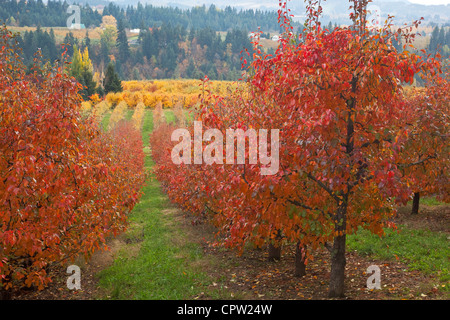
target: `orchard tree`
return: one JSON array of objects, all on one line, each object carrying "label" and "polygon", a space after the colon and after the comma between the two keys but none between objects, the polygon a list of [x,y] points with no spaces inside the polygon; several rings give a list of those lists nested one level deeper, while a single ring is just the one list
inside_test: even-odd
[{"label": "orchard tree", "polygon": [[[256,101],[263,101],[262,96],[269,97],[272,105],[280,105],[282,121],[278,121],[283,131],[282,140],[286,147],[279,149],[285,161],[281,161],[280,178],[287,180],[278,188],[274,187],[272,192],[279,198],[298,207],[302,216],[309,217],[308,221],[320,221],[320,233],[314,232],[318,227],[303,228],[306,233],[302,240],[305,244],[320,242],[331,252],[331,269],[329,289],[329,297],[343,297],[344,293],[346,235],[356,232],[361,227],[379,235],[383,234],[383,225],[395,212],[395,203],[405,202],[410,194],[401,183],[402,172],[398,166],[401,150],[408,130],[404,127],[404,115],[410,107],[402,89],[402,84],[411,83],[416,72],[432,70],[437,62],[431,60],[427,63],[408,51],[396,52],[390,39],[402,36],[405,43],[410,44],[413,38],[409,26],[393,32],[390,20],[381,30],[368,30],[366,18],[368,0],[352,1],[350,17],[353,23],[350,27],[336,29],[331,34],[321,29],[318,19],[322,10],[317,1],[308,1],[307,31],[299,45],[291,36],[292,31],[287,14],[283,18],[285,29],[281,46],[271,59],[262,56],[252,65],[255,73],[250,79],[252,92]],[[295,231],[297,226],[285,225],[282,230],[286,233]],[[261,108],[260,102],[253,109]]]},{"label": "orchard tree", "polygon": [[450,90],[449,75],[447,70],[445,77],[435,77],[428,79],[428,86],[424,88],[411,88],[406,91],[410,108],[406,111],[411,114],[404,117],[405,125],[408,129],[408,136],[402,149],[402,156],[399,165],[404,174],[404,182],[413,190],[413,202],[411,214],[418,214],[421,195],[434,196],[440,201],[449,202],[450,198],[449,154],[450,150],[448,128],[450,120],[449,106]]},{"label": "orchard tree", "polygon": [[85,119],[81,113],[81,87],[63,66],[69,63],[63,53],[61,67],[50,68],[47,63],[44,67],[37,55],[30,75],[26,69],[15,46],[13,36],[4,26],[0,32],[0,293],[24,287],[34,287],[42,290],[51,280],[52,267],[63,265],[81,254],[88,258],[96,250],[106,248],[106,239],[125,230],[127,223],[127,215],[139,199],[140,189],[145,178],[141,134],[130,125],[118,127],[112,135],[98,129],[98,119],[93,118]]}]

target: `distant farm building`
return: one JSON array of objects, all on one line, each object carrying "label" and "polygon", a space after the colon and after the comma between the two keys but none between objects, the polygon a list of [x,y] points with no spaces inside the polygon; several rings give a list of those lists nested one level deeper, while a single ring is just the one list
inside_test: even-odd
[{"label": "distant farm building", "polygon": [[86,28],[84,24],[76,24],[72,23],[69,28],[70,29],[84,29]]}]

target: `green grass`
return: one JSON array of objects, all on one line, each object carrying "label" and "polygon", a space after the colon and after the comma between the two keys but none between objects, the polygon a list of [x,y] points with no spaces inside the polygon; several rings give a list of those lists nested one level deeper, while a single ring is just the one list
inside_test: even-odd
[{"label": "green grass", "polygon": [[[149,136],[150,134],[153,130],[153,114],[151,110],[147,109],[145,111],[145,116],[143,120],[142,129],[143,144],[145,148],[146,147],[149,146]],[[148,155],[147,154],[146,160],[150,160],[150,156]],[[147,163],[146,166],[149,167],[151,166],[151,163]]]},{"label": "green grass", "polygon": [[176,118],[173,111],[171,110],[164,110],[164,113],[166,120],[167,123],[176,123]]},{"label": "green grass", "polygon": [[[359,254],[376,258],[390,260],[394,260],[398,259],[407,264],[410,269],[415,270],[419,270],[427,274],[437,275],[441,282],[446,282],[450,281],[450,263],[449,259],[450,255],[449,242],[446,234],[424,230],[410,229],[400,225],[399,232],[389,229],[385,229],[385,236],[379,237],[370,233],[369,231],[360,229],[357,235],[349,235],[347,238],[347,245],[350,250],[356,250]],[[444,290],[449,290],[448,285],[446,285]]]},{"label": "green grass", "polygon": [[[170,205],[168,200],[161,190],[158,182],[151,173],[143,190],[143,196],[130,215],[130,228],[123,237],[129,243],[119,253],[112,266],[99,273],[99,283],[106,291],[106,299],[187,299],[196,295],[203,291],[208,280],[207,275],[194,269],[192,264],[203,256],[202,250],[198,244],[183,240],[184,235],[177,224],[173,222],[174,217],[166,212]],[[144,145],[148,147],[148,138],[153,126],[151,111],[147,110],[144,120],[142,132]],[[153,165],[151,157],[146,155],[146,166],[149,170]],[[176,244],[174,239],[178,239]]]},{"label": "green grass", "polygon": [[[438,201],[435,197],[421,197],[420,200],[420,206],[421,204],[429,206],[436,206],[443,205],[446,203]],[[412,204],[412,200],[410,203]]]},{"label": "green grass", "polygon": [[109,120],[111,116],[112,112],[113,111],[107,111],[103,116],[101,123],[103,130],[107,131]]},{"label": "green grass", "polygon": [[125,117],[126,120],[131,120],[134,113],[135,109],[127,109]]}]

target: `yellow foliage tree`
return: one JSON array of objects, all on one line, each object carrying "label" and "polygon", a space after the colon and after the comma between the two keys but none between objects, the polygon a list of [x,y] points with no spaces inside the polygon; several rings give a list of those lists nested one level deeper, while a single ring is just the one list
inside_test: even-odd
[{"label": "yellow foliage tree", "polygon": [[100,120],[104,113],[108,111],[111,107],[111,105],[106,101],[104,100],[102,101],[96,105],[95,106],[92,113],[94,117],[98,120]]},{"label": "yellow foliage tree", "polygon": [[153,116],[153,122],[155,127],[159,126],[159,125],[165,121],[165,118],[163,108],[161,101],[158,101],[156,104],[155,111],[154,109]]},{"label": "yellow foliage tree", "polygon": [[117,123],[123,119],[124,119],[128,107],[125,101],[121,101],[115,108],[109,120],[108,129],[112,129]]},{"label": "yellow foliage tree", "polygon": [[186,123],[185,115],[185,111],[183,108],[182,103],[183,102],[179,101],[175,104],[174,111],[174,115],[176,119],[177,125],[181,127],[184,127]]},{"label": "yellow foliage tree", "polygon": [[117,21],[115,17],[111,15],[106,15],[102,17],[102,22],[101,27],[103,28],[107,28],[109,26],[116,27],[117,23]]},{"label": "yellow foliage tree", "polygon": [[145,113],[145,105],[142,101],[138,103],[135,109],[134,113],[132,117],[133,124],[136,129],[139,130],[141,129],[144,115]]}]

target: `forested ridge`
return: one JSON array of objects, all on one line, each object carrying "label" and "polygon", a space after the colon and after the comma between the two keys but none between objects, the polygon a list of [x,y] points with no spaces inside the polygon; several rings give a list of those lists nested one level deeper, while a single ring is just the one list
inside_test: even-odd
[{"label": "forested ridge", "polygon": [[[76,37],[72,30],[66,29],[64,39],[58,39],[53,29],[58,29],[59,35],[63,30],[59,29],[65,27],[70,16],[69,3],[60,1],[50,1],[45,5],[42,0],[20,1],[6,0],[0,4],[0,20],[12,27],[35,27],[35,30],[21,30],[16,39],[23,52],[23,58],[26,65],[31,65],[36,51],[40,49],[43,57],[52,63],[66,49],[69,56],[73,55],[75,47],[83,51],[87,48],[95,71],[102,75],[110,62],[114,63],[117,71],[122,79],[194,78],[199,79],[206,75],[211,79],[226,80],[238,80],[241,75],[241,50],[246,49],[251,50],[252,46],[248,35],[250,31],[255,31],[259,28],[267,33],[262,36],[269,37],[269,31],[279,30],[276,12],[268,12],[249,10],[239,10],[229,7],[221,11],[212,5],[208,8],[203,6],[185,10],[168,7],[156,7],[148,4],[135,7],[129,6],[125,8],[111,3],[102,9],[102,14],[86,5],[80,6],[81,23],[86,29],[84,38]],[[129,29],[139,29],[139,34],[130,35]]]},{"label": "forested ridge", "polygon": [[[182,9],[171,7],[163,7],[140,3],[135,7],[131,6],[123,7],[110,2],[101,13],[87,5],[80,5],[82,23],[87,27],[98,27],[102,22],[102,16],[112,15],[119,20],[124,20],[126,27],[132,28],[147,27],[169,23],[181,26],[185,28],[202,28],[209,27],[216,31],[227,31],[238,25],[244,29],[255,30],[259,27],[265,30],[280,31],[277,19],[277,13],[273,11],[250,10],[240,10],[230,7],[221,10],[213,5],[208,7],[204,5],[187,9]],[[67,18],[66,12],[69,5],[66,1],[51,0],[45,5],[42,0],[19,0],[3,0],[0,7],[0,19],[4,21],[10,20],[17,22],[19,26],[32,26],[65,27]]]}]

